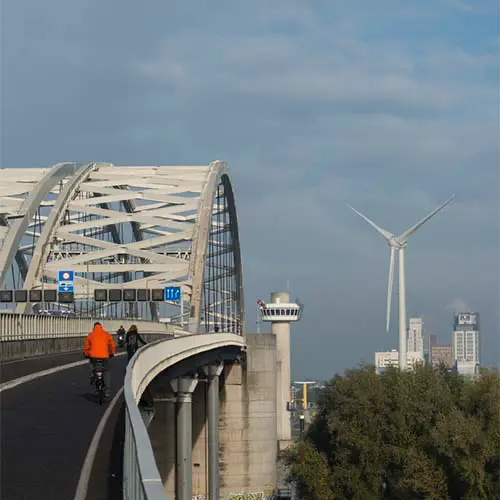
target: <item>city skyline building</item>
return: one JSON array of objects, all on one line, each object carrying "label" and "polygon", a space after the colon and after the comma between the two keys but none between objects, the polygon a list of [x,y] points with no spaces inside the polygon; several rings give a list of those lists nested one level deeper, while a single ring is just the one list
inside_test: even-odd
[{"label": "city skyline building", "polygon": [[447,368],[452,368],[454,363],[453,362],[453,355],[452,344],[440,344],[436,343],[431,345],[430,352],[430,363],[434,366],[438,366],[442,364]]},{"label": "city skyline building", "polygon": [[407,343],[407,352],[421,352],[423,357],[424,349],[424,324],[422,318],[410,318],[409,323]]},{"label": "city skyline building", "polygon": [[480,330],[479,313],[473,312],[460,312],[455,315],[454,325],[454,329],[452,337],[452,353],[453,361],[459,373],[471,375],[478,373],[480,365]]},{"label": "city skyline building", "polygon": [[[400,366],[399,359],[399,352],[395,349],[389,351],[383,351],[375,352],[375,362],[376,372],[380,374],[384,372],[384,370],[390,367],[396,367]],[[424,363],[424,359],[423,352],[406,351],[406,361],[405,365],[407,369],[412,369],[419,363]]]}]

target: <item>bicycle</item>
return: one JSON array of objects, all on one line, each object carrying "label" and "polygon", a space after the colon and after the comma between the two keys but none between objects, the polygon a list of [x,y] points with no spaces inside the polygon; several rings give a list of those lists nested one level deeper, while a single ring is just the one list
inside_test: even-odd
[{"label": "bicycle", "polygon": [[96,391],[98,399],[99,405],[102,405],[106,396],[105,395],[104,371],[104,369],[102,361],[97,361],[94,367],[94,371],[93,372]]}]

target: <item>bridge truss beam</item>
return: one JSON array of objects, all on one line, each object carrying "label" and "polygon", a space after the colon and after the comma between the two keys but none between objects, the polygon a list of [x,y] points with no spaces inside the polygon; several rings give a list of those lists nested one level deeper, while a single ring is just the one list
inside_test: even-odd
[{"label": "bridge truss beam", "polygon": [[[101,288],[155,288],[176,285],[182,288],[187,321],[192,332],[222,331],[242,334],[244,327],[242,268],[237,218],[234,195],[226,163],[217,160],[206,166],[147,166],[127,167],[104,163],[64,163],[45,169],[0,169],[3,181],[0,190],[0,286],[4,288],[45,289],[57,288],[58,270],[71,270],[75,272],[75,310],[81,314],[106,315],[114,306],[115,316],[150,317],[170,316],[175,321],[181,320],[175,304],[165,305],[151,302],[149,311],[138,311],[138,304],[128,304],[129,312],[124,306],[94,303],[94,290]],[[17,304],[16,312],[29,312],[30,304]]]}]

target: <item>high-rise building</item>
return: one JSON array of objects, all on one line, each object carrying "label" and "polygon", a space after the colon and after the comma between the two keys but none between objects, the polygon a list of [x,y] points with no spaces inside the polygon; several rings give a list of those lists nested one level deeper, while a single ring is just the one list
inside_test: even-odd
[{"label": "high-rise building", "polygon": [[437,366],[443,364],[447,368],[452,368],[453,364],[453,353],[451,344],[438,344],[436,343],[431,345],[430,361],[433,366]]},{"label": "high-rise building", "polygon": [[432,346],[438,344],[438,335],[434,334],[431,334],[429,337],[429,351],[431,350]]},{"label": "high-rise building", "polygon": [[457,370],[461,373],[473,374],[479,372],[480,360],[480,335],[479,314],[471,312],[456,313],[454,327],[452,347],[453,360],[456,364]]},{"label": "high-rise building", "polygon": [[437,366],[443,364],[447,368],[452,368],[454,364],[453,359],[453,353],[452,344],[438,344],[438,336],[435,334],[431,334],[429,337],[429,361],[433,366]]},{"label": "high-rise building", "polygon": [[409,318],[409,325],[407,345],[407,352],[421,352],[423,357],[424,347],[423,326],[423,322],[422,318]]}]

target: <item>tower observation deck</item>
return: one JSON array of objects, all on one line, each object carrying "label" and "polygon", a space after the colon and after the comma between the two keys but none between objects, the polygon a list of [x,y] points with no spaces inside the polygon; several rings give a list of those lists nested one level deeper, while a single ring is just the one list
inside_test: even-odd
[{"label": "tower observation deck", "polygon": [[303,307],[297,302],[290,302],[290,296],[288,292],[272,292],[270,303],[265,303],[261,300],[257,301],[260,311],[262,321],[271,323],[271,328],[272,334],[276,336],[277,362],[277,417],[278,427],[277,431],[280,450],[289,446],[292,442],[290,417],[287,407],[289,396],[291,381],[290,358],[290,323],[300,320]]}]

